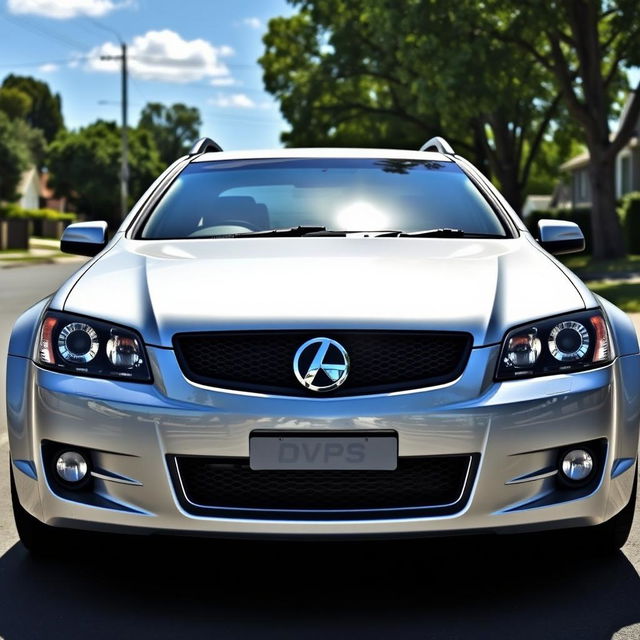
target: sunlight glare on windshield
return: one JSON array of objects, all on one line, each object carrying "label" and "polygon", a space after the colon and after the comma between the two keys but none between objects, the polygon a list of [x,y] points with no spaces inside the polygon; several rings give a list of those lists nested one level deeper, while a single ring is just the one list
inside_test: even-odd
[{"label": "sunlight glare on windshield", "polygon": [[389,223],[387,215],[368,201],[355,201],[338,211],[336,219],[339,228],[346,230],[376,230],[385,229]]}]

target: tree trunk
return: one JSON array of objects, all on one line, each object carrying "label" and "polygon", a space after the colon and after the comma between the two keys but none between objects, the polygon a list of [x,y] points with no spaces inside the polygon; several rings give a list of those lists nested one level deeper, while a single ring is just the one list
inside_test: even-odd
[{"label": "tree trunk", "polygon": [[616,208],[615,185],[615,156],[611,159],[604,149],[590,150],[591,159],[589,169],[592,206],[591,218],[592,232],[592,255],[598,259],[610,259],[624,257],[626,250],[624,238]]}]

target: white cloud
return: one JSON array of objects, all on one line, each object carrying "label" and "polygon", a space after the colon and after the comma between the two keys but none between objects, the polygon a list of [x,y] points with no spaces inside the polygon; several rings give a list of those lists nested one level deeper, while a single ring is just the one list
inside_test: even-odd
[{"label": "white cloud", "polygon": [[129,6],[133,3],[129,0],[118,2],[112,0],[8,0],[7,5],[8,10],[14,14],[33,14],[56,19],[68,19],[80,16],[101,17],[115,10]]},{"label": "white cloud", "polygon": [[229,76],[224,76],[226,77],[221,77],[213,78],[210,83],[213,86],[231,86],[237,84],[237,81],[233,77]]},{"label": "white cloud", "polygon": [[242,20],[242,24],[256,30],[260,30],[264,28],[263,21],[256,17],[247,17]]},{"label": "white cloud", "polygon": [[252,109],[257,107],[256,103],[244,93],[237,93],[233,94],[218,94],[216,97],[209,100],[209,104],[217,107],[226,108],[231,108]]},{"label": "white cloud", "polygon": [[[149,31],[145,34],[134,38],[132,43],[128,48],[128,67],[131,74],[142,79],[178,83],[188,83],[210,78],[217,80],[231,79],[229,69],[220,59],[234,54],[234,50],[226,44],[217,48],[204,39],[185,40],[176,32],[166,29],[159,31]],[[88,55],[87,69],[106,72],[120,72],[120,60],[101,60],[100,56],[119,56],[121,51],[119,46],[112,42],[107,42],[102,45],[94,48]]]},{"label": "white cloud", "polygon": [[46,63],[37,68],[39,69],[38,70],[43,73],[52,73],[58,71],[59,67],[57,64],[51,63]]}]

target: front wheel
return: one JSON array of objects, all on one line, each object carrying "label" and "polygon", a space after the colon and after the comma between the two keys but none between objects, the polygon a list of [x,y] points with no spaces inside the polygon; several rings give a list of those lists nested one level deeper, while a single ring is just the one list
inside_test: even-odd
[{"label": "front wheel", "polygon": [[48,556],[55,555],[59,549],[64,537],[64,532],[44,524],[27,512],[20,503],[16,489],[12,465],[10,461],[10,475],[11,493],[13,513],[16,527],[20,540],[23,545],[31,554],[41,556]]},{"label": "front wheel", "polygon": [[607,554],[615,552],[622,548],[627,541],[630,534],[633,523],[636,505],[637,487],[638,476],[636,467],[634,470],[634,483],[630,499],[627,505],[615,516],[603,524],[583,530],[585,537],[584,542],[588,544],[591,549],[597,553]]}]

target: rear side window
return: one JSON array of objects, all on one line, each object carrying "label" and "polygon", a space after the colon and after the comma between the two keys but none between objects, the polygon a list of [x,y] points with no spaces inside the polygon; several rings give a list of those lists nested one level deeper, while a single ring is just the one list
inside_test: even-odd
[{"label": "rear side window", "polygon": [[147,239],[200,238],[224,234],[302,226],[319,226],[338,231],[369,231],[392,230],[408,232],[437,228],[456,228],[470,234],[506,237],[505,229],[497,215],[467,175],[453,162],[382,159],[326,159],[287,158],[200,162],[191,163],[170,186],[144,225],[140,237]]}]

